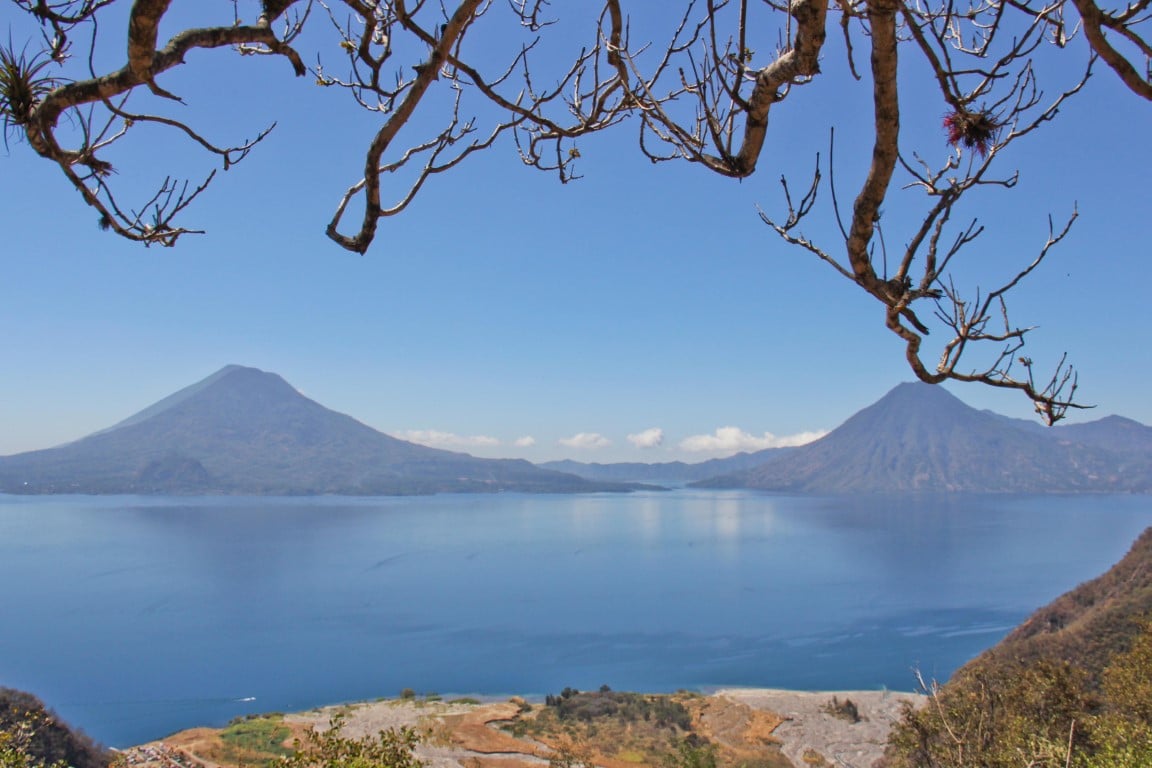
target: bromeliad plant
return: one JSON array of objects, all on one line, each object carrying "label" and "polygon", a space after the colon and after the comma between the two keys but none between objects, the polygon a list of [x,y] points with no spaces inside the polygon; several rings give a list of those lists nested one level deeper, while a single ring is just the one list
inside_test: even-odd
[{"label": "bromeliad plant", "polygon": [[990,113],[983,111],[968,111],[960,109],[948,114],[943,118],[943,125],[948,134],[948,142],[955,147],[962,146],[976,151],[982,158],[986,156],[990,147],[994,145],[997,131],[1002,126]]},{"label": "bromeliad plant", "polygon": [[3,123],[5,144],[11,131],[24,128],[32,117],[35,108],[50,92],[61,84],[61,80],[44,72],[55,62],[46,51],[39,51],[29,57],[26,48],[17,53],[10,39],[7,46],[0,46],[0,119]]}]

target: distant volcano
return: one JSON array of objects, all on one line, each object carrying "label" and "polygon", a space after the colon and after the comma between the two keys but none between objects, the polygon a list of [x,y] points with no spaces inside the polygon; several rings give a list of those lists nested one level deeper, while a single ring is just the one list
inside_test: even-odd
[{"label": "distant volcano", "polygon": [[757,467],[696,483],[699,487],[744,488],[811,493],[955,492],[1040,493],[1098,492],[1152,492],[1152,428],[1115,416],[1090,423],[1044,429],[1034,424],[972,409],[941,387],[920,383],[903,383],[818,441],[777,454]]},{"label": "distant volcano", "polygon": [[59,447],[0,458],[0,492],[16,493],[263,494],[325,494],[380,495],[500,491],[545,492],[578,492],[629,489],[627,485],[596,482],[536,467],[527,461],[480,459],[465,454],[429,448],[393,438],[304,397],[278,375],[234,364],[162,400],[111,428]]}]

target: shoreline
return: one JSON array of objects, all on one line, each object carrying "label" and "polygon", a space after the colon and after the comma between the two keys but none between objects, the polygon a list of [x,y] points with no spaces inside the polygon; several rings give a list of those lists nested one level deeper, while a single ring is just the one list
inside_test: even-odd
[{"label": "shoreline", "polygon": [[[818,764],[821,757],[827,764],[867,768],[882,756],[889,731],[906,705],[921,706],[926,698],[920,694],[887,690],[801,691],[783,689],[728,687],[701,693],[701,723],[721,740],[734,738],[733,719],[739,721],[736,730],[754,720],[773,716],[769,733],[760,732],[760,749],[773,742],[795,768]],[[493,724],[515,718],[525,698],[515,696],[496,701],[464,696],[454,700],[388,699],[335,704],[283,715],[283,721],[296,735],[308,729],[326,728],[332,713],[345,714],[344,733],[354,738],[404,726],[426,729],[432,735],[419,745],[416,752],[429,768],[528,768],[547,765],[551,749],[538,741],[517,739]],[[124,750],[133,768],[229,768],[202,754],[206,740],[218,733],[218,729],[194,728]],[[858,722],[830,712],[832,701],[850,702],[859,716]],[[171,759],[183,755],[188,761]]]}]

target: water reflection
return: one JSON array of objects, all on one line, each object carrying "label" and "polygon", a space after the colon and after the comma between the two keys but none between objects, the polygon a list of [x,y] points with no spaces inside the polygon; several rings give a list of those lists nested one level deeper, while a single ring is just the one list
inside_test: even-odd
[{"label": "water reflection", "polygon": [[0,631],[0,683],[32,689],[97,736],[118,745],[153,738],[175,727],[225,720],[244,711],[305,708],[326,702],[394,694],[403,687],[466,693],[546,693],[570,685],[662,690],[733,684],[814,687],[909,687],[913,663],[940,677],[1000,636],[1032,609],[1114,563],[1152,517],[1152,501],[1141,497],[1059,498],[816,498],[686,490],[666,493],[569,497],[508,495],[372,499],[0,499],[0,569],[5,619]]},{"label": "water reflection", "polygon": [[661,505],[657,497],[647,496],[638,500],[635,506],[635,514],[638,520],[642,540],[646,548],[658,544],[661,538],[662,526]]}]

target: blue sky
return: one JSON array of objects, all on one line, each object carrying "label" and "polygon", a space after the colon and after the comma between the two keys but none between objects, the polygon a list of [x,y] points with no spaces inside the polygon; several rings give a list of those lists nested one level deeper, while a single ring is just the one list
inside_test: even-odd
[{"label": "blue sky", "polygon": [[[0,455],[55,445],[101,429],[232,362],[278,372],[306,395],[390,434],[486,456],[613,461],[698,460],[831,429],[911,375],[898,340],[884,329],[881,307],[814,257],[786,246],[757,218],[756,206],[780,212],[779,176],[788,172],[797,186],[837,127],[837,183],[846,197],[862,178],[869,93],[840,75],[844,46],[830,36],[824,75],[777,106],[757,174],[739,183],[684,164],[653,165],[637,154],[634,126],[580,142],[582,181],[566,185],[522,165],[509,141],[430,182],[405,215],[384,221],[367,256],[350,255],[327,240],[323,231],[344,188],[355,181],[376,122],[341,94],[292,77],[285,62],[238,57],[230,51],[199,52],[160,83],[185,98],[184,114],[220,142],[241,140],[276,120],[279,125],[251,157],[219,177],[185,220],[209,234],[185,237],[175,249],[144,248],[98,231],[96,217],[52,167],[16,139],[0,152],[0,213],[4,234],[0,288]],[[1149,212],[1147,135],[1151,110],[1102,69],[1053,124],[1006,152],[1001,168],[1022,170],[1017,189],[977,192],[961,211],[988,226],[961,264],[960,279],[987,285],[1030,260],[1047,234],[1047,214],[1060,218],[1078,204],[1081,216],[1071,235],[1010,304],[1017,323],[1038,325],[1028,348],[1040,367],[1067,352],[1080,371],[1083,401],[1098,405],[1076,421],[1117,413],[1151,424],[1149,340],[1152,222]],[[204,174],[213,160],[167,132],[143,130],[111,155],[121,186],[137,200],[168,172]],[[906,147],[940,159],[949,150],[939,125],[944,105],[913,73],[904,116]],[[1032,407],[1023,397],[969,385],[949,387],[970,405],[1028,418]],[[888,205],[895,222],[887,237],[904,242],[898,223],[921,203],[914,193],[894,191]],[[28,28],[8,4],[0,7],[0,24],[18,41]],[[110,27],[105,57],[119,62],[123,31]],[[806,231],[832,246],[835,229],[826,218]],[[1073,75],[1059,63],[1052,91]]]}]

